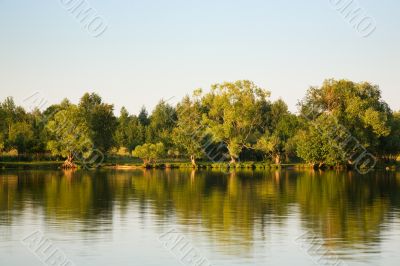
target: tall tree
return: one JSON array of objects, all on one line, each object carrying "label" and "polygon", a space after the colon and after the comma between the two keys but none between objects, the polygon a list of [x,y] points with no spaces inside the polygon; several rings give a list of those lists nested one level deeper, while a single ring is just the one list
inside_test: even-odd
[{"label": "tall tree", "polygon": [[296,116],[290,113],[286,104],[282,99],[276,101],[271,105],[269,115],[269,123],[265,130],[264,134],[259,138],[255,148],[259,150],[272,157],[276,164],[281,164],[282,159],[284,156],[287,162],[290,155],[293,154],[293,150],[292,139],[295,135],[298,129],[298,121]]},{"label": "tall tree", "polygon": [[379,154],[380,158],[381,158],[387,161],[395,161],[398,157],[400,154],[400,112],[395,112],[394,114],[390,116],[389,120],[389,124],[391,129],[391,133],[387,136],[380,139],[380,145]]},{"label": "tall tree", "polygon": [[221,141],[225,143],[229,152],[231,159],[231,163],[235,163],[239,157],[241,151],[245,148],[250,148],[255,141],[254,137],[257,133],[257,127],[263,123],[263,119],[262,111],[266,104],[270,93],[260,88],[250,81],[245,80],[232,83],[227,82],[213,85],[210,92],[203,98],[203,102],[208,110],[205,120],[210,132],[216,141]]},{"label": "tall tree", "polygon": [[193,167],[196,167],[196,159],[200,157],[204,154],[204,150],[202,146],[203,141],[205,136],[205,128],[202,124],[202,119],[201,100],[199,97],[202,91],[198,90],[194,92],[193,100],[187,95],[177,106],[177,122],[176,126],[173,131],[172,137],[176,146],[186,154],[190,157]]},{"label": "tall tree", "polygon": [[171,135],[172,131],[175,126],[177,120],[175,108],[170,105],[163,100],[161,100],[156,106],[152,113],[150,117],[150,123],[147,128],[146,135],[146,142],[150,143],[154,143],[161,142],[165,145],[167,149],[171,148],[173,145],[173,143]]},{"label": "tall tree", "polygon": [[74,161],[78,158],[88,158],[91,154],[93,150],[93,144],[90,137],[90,130],[83,116],[79,107],[72,105],[64,110],[57,112],[52,119],[48,121],[46,128],[49,134],[49,142],[47,143],[47,147],[53,155],[62,157],[66,159],[63,166],[65,168],[76,168]]},{"label": "tall tree", "polygon": [[25,122],[17,122],[12,124],[10,129],[9,136],[10,145],[18,150],[18,153],[20,153],[24,154],[32,147],[34,134],[32,128],[30,124],[24,121]]},{"label": "tall tree", "polygon": [[28,152],[37,154],[40,153],[45,153],[46,150],[47,136],[45,128],[46,122],[46,118],[41,112],[38,108],[35,108],[29,115],[29,123],[31,126],[33,134],[33,139],[29,148]]},{"label": "tall tree", "polygon": [[[325,147],[325,152],[330,151],[326,157],[320,157],[321,163],[338,164],[353,164],[355,161],[344,146],[349,143],[344,142],[351,140],[363,147],[373,154],[377,154],[379,150],[380,138],[390,135],[390,127],[388,121],[390,117],[391,111],[387,104],[381,98],[381,93],[378,87],[367,82],[357,83],[346,80],[326,80],[320,88],[313,87],[309,89],[305,98],[300,104],[301,115],[309,122],[306,126],[310,127],[303,132],[303,148],[308,147],[310,153],[317,154],[320,147],[314,144],[314,137],[318,138],[317,134],[328,137],[320,140],[319,146]],[[312,161],[304,157],[304,153],[300,151],[299,156],[308,161]],[[338,134],[349,135],[340,140]],[[343,128],[342,132],[335,133],[338,128]],[[334,151],[344,154],[344,156],[338,156]],[[321,128],[316,133],[315,129]],[[313,148],[317,151],[312,152]]]},{"label": "tall tree", "polygon": [[123,107],[121,110],[120,115],[118,119],[118,125],[115,134],[116,141],[119,146],[127,148],[131,152],[135,147],[144,143],[144,126],[142,126],[137,117],[129,115],[128,111]]},{"label": "tall tree", "polygon": [[87,93],[80,99],[79,108],[86,123],[89,129],[91,139],[93,143],[95,148],[105,153],[107,153],[114,144],[114,133],[117,126],[117,120],[113,112],[113,106],[102,102],[102,100],[100,96],[94,93],[91,94]]},{"label": "tall tree", "polygon": [[5,145],[4,140],[2,135],[0,135],[0,153],[3,152]]},{"label": "tall tree", "polygon": [[138,116],[139,121],[142,126],[148,126],[150,122],[147,110],[146,109],[143,105]]}]

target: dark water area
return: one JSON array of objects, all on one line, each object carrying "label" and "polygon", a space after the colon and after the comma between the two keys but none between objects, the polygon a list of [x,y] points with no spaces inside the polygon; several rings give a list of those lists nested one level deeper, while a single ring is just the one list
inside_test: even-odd
[{"label": "dark water area", "polygon": [[[227,173],[214,171],[152,170],[118,171],[108,170],[65,172],[43,171],[0,171],[0,265],[49,265],[48,256],[32,243],[32,236],[40,235],[42,242],[47,239],[53,249],[63,254],[70,265],[196,265],[194,261],[184,257],[184,249],[197,251],[197,265],[227,265],[400,265],[400,172],[374,172],[367,175],[359,175],[354,172],[272,171],[242,171]],[[182,238],[184,247],[178,248],[178,238]]]}]

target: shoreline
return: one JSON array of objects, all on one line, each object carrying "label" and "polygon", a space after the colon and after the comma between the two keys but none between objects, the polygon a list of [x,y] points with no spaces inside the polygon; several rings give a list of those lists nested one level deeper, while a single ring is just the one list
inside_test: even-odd
[{"label": "shoreline", "polygon": [[[193,168],[190,162],[165,162],[148,165],[144,165],[140,163],[105,163],[99,167],[89,169],[100,169],[123,170],[154,169],[196,169],[200,170],[215,169],[242,169],[259,170],[282,169],[292,170],[299,169],[313,169],[313,167],[308,164],[302,163],[296,163],[280,164],[280,165],[261,162],[247,161],[249,162],[240,162],[233,166],[229,166],[229,162],[221,163],[199,162],[196,168]],[[0,162],[0,170],[61,170],[62,161],[33,161],[31,162]],[[399,164],[393,164],[393,163],[373,168],[376,170],[390,170],[394,171],[400,169]],[[321,170],[342,170],[340,171],[352,170],[345,167],[333,168],[329,167]],[[82,169],[80,166],[78,169]]]}]

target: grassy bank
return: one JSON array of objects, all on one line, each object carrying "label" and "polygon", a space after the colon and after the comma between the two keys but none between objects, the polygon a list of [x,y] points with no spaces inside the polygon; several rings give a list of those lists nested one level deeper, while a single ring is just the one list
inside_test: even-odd
[{"label": "grassy bank", "polygon": [[[110,169],[142,169],[146,168],[151,169],[187,169],[194,168],[190,162],[169,162],[167,161],[153,164],[143,165],[143,163],[139,161],[124,161],[119,162],[115,161],[111,162],[106,162],[99,168]],[[54,170],[59,169],[63,162],[59,161],[34,161],[32,162],[0,162],[0,169],[21,169],[25,170],[34,169],[52,169]],[[289,169],[308,168],[308,165],[300,164],[287,164],[277,165],[260,162],[240,162],[230,168],[243,169],[277,169],[282,168]],[[198,169],[227,169],[229,165],[228,163],[199,162],[197,166]]]},{"label": "grassy bank", "polygon": [[0,169],[21,169],[25,170],[34,169],[58,169],[62,163],[63,162],[55,161],[35,161],[31,162],[0,162]]},{"label": "grassy bank", "polygon": [[[218,163],[204,162],[200,162],[196,165],[198,169],[226,169],[230,168],[239,169],[294,169],[309,168],[309,166],[304,164],[284,164],[278,165],[261,162],[241,162],[234,165],[230,165],[227,163]],[[192,164],[188,162],[162,162],[159,163],[144,165],[142,163],[126,164],[107,164],[103,166],[103,168],[116,169],[137,169],[141,168],[156,169],[189,169],[193,168]]]},{"label": "grassy bank", "polygon": [[[127,170],[138,169],[192,169],[193,167],[191,163],[186,161],[161,161],[158,163],[144,165],[140,160],[128,160],[124,159],[122,160],[107,160],[98,168],[109,169]],[[300,163],[280,164],[282,165],[273,164],[266,162],[254,162],[250,161],[246,162],[239,162],[233,166],[228,163],[197,162],[197,169],[218,169],[222,170],[230,168],[233,169],[260,169],[258,170],[267,169],[309,169],[311,168],[309,164]],[[32,162],[0,162],[0,169],[17,169],[21,170],[38,169],[44,169],[55,170],[59,169],[63,162],[61,161],[34,161]],[[376,169],[396,170],[400,168],[400,164],[381,165],[377,165]]]}]

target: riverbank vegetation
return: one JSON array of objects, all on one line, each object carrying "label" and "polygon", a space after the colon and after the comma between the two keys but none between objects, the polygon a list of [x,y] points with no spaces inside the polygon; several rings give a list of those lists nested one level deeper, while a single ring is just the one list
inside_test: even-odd
[{"label": "riverbank vegetation", "polygon": [[113,104],[104,103],[100,95],[85,93],[77,105],[66,99],[41,111],[37,108],[26,110],[16,104],[10,96],[0,104],[0,141],[1,161],[55,161],[63,159],[63,168],[76,168],[78,164],[97,166],[102,162],[111,162],[114,157],[127,158],[125,165],[139,159],[149,167],[158,163],[170,165],[177,162],[195,167],[216,164],[235,167],[249,161],[259,164],[277,165],[299,163],[319,168],[332,167],[370,167],[375,165],[375,161],[382,163],[394,163],[400,154],[400,112],[394,112],[382,98],[379,87],[367,82],[358,83],[346,80],[327,80],[319,87],[311,87],[298,105],[298,113],[291,113],[283,100],[270,101],[270,93],[248,80],[214,84],[208,92],[199,89],[183,98],[175,107],[162,99],[150,114],[143,106],[138,115],[129,114],[126,108],[121,108],[119,116],[115,116]]}]

